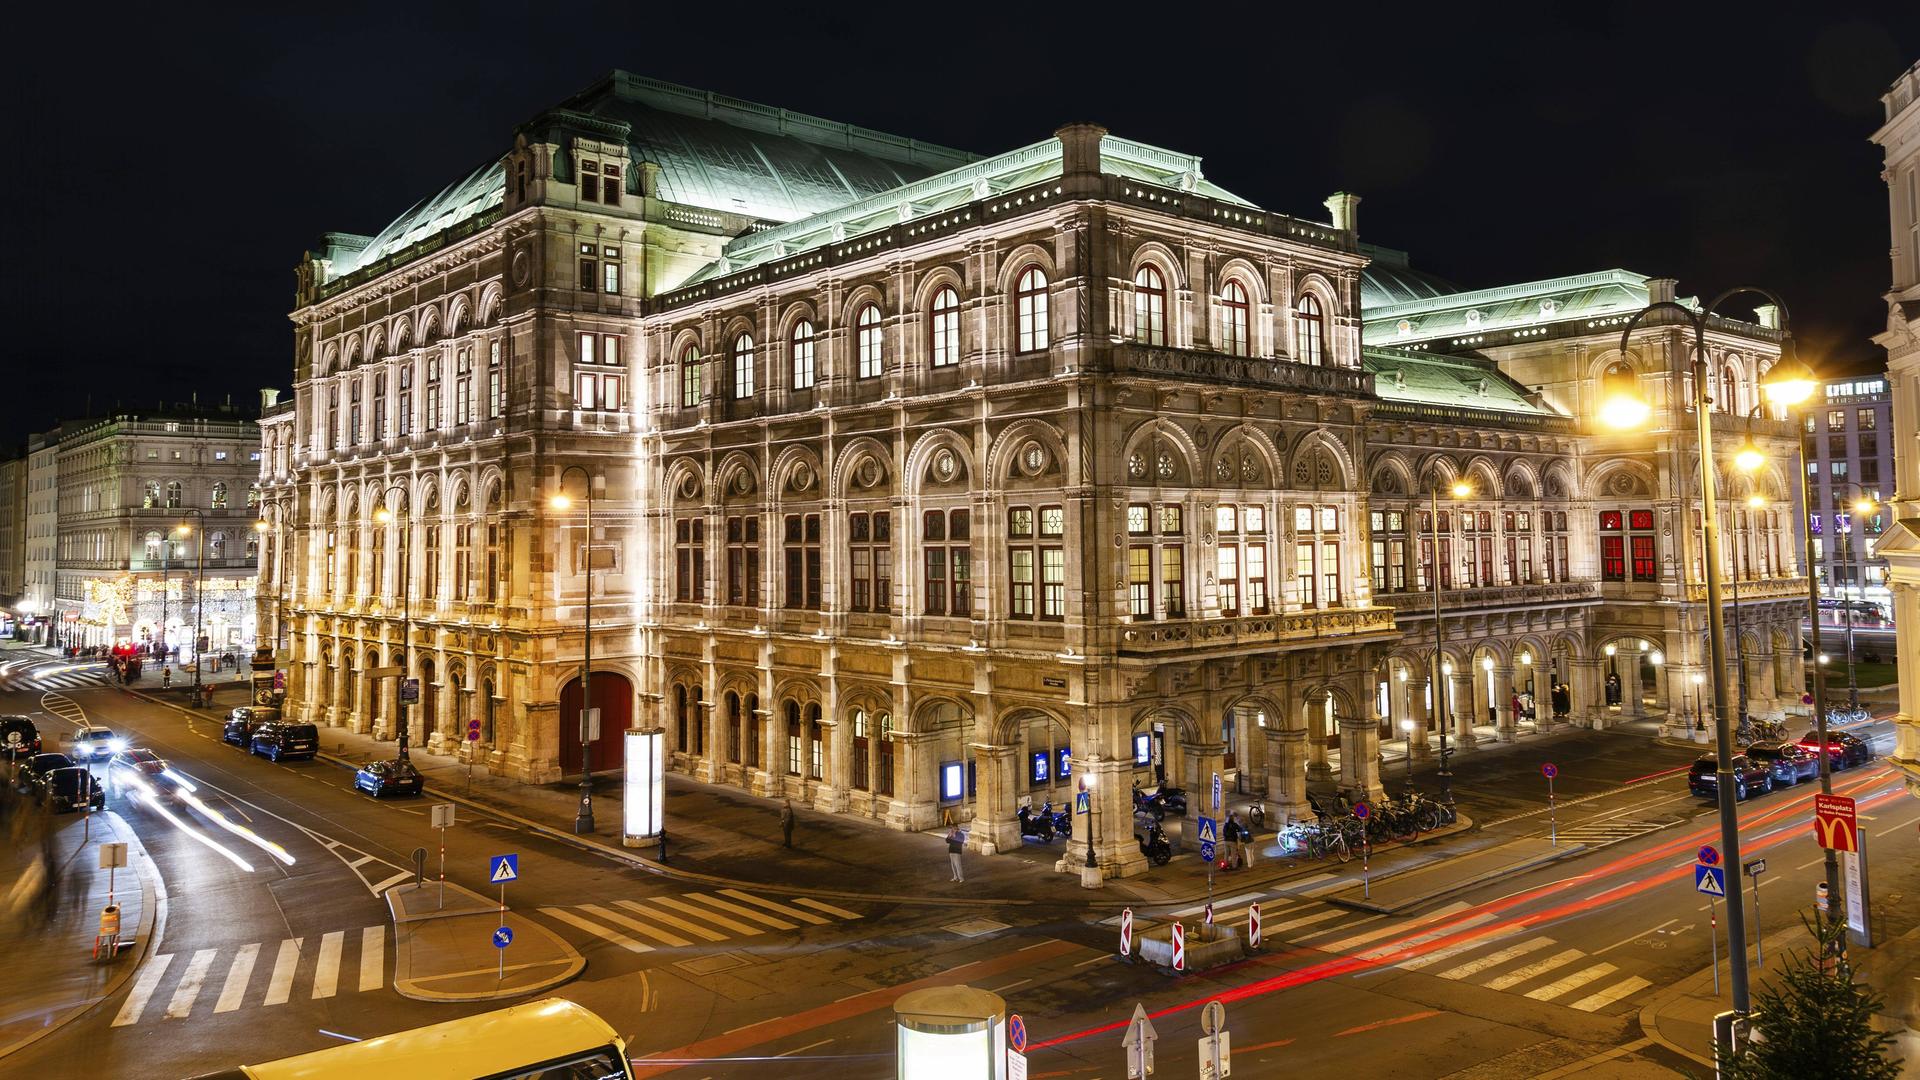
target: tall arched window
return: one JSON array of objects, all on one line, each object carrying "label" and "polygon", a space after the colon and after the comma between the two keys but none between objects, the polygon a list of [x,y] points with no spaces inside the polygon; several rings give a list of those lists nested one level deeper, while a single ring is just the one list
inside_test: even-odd
[{"label": "tall arched window", "polygon": [[1221,295],[1221,313],[1222,349],[1231,356],[1248,356],[1249,344],[1250,306],[1247,291],[1237,280],[1229,279],[1224,285]]},{"label": "tall arched window", "polygon": [[1719,405],[1722,412],[1738,413],[1740,409],[1738,396],[1739,382],[1737,372],[1731,364],[1722,369]]},{"label": "tall arched window", "polygon": [[949,286],[943,286],[935,294],[932,301],[929,325],[929,346],[931,367],[953,366],[959,362],[960,349],[959,330],[959,301],[956,291]]},{"label": "tall arched window", "polygon": [[754,391],[755,344],[752,335],[743,333],[736,338],[733,348],[733,375],[732,396],[736,399],[752,398]]},{"label": "tall arched window", "polygon": [[1325,363],[1324,317],[1320,303],[1312,294],[1302,294],[1296,306],[1295,322],[1296,336],[1296,357],[1299,362],[1318,366]]},{"label": "tall arched window", "polygon": [[882,318],[879,306],[867,303],[859,312],[856,318],[858,364],[858,378],[877,378],[884,371],[883,352]]},{"label": "tall arched window", "polygon": [[144,486],[143,507],[148,509],[157,508],[161,505],[161,489],[159,483],[154,481],[147,481]]},{"label": "tall arched window", "polygon": [[697,346],[689,345],[682,355],[680,365],[682,407],[687,408],[699,407],[702,396],[702,360]]},{"label": "tall arched window", "polygon": [[182,504],[182,484],[178,481],[169,481],[166,486],[166,507],[170,509],[180,508]]},{"label": "tall arched window", "polygon": [[1167,294],[1164,278],[1157,268],[1150,264],[1141,266],[1134,279],[1134,339],[1142,344],[1166,345],[1166,308]]},{"label": "tall arched window", "polygon": [[145,541],[145,551],[144,558],[150,562],[159,561],[162,557],[162,545],[161,534],[157,531],[151,531],[146,534]]},{"label": "tall arched window", "polygon": [[210,499],[210,507],[214,509],[223,509],[227,507],[228,499],[228,485],[222,481],[212,484]]},{"label": "tall arched window", "polygon": [[802,320],[795,325],[790,341],[792,378],[792,389],[803,390],[814,388],[815,383],[815,354],[814,329],[810,321]]},{"label": "tall arched window", "polygon": [[256,509],[261,505],[262,497],[261,490],[259,484],[255,483],[249,486],[247,494],[246,504],[249,509]]},{"label": "tall arched window", "polygon": [[1021,353],[1043,351],[1049,347],[1049,305],[1048,280],[1043,270],[1037,266],[1030,266],[1021,273],[1016,284],[1017,351]]}]

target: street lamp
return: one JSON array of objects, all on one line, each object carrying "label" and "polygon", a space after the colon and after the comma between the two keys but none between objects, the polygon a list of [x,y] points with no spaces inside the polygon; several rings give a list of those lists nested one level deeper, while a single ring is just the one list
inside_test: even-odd
[{"label": "street lamp", "polygon": [[1412,746],[1413,734],[1415,726],[1411,717],[1400,721],[1400,726],[1403,732],[1407,748],[1405,756],[1407,777],[1410,787],[1412,783],[1412,767],[1413,759]]},{"label": "street lamp", "polygon": [[[590,690],[591,665],[593,541],[592,506],[596,488],[603,488],[605,478],[592,474],[580,465],[570,465],[563,468],[557,480],[563,486],[569,473],[578,471],[587,482],[584,509],[586,538],[583,546],[585,558],[585,619],[583,628],[582,703],[579,719],[579,740],[581,745],[583,770],[575,826],[576,834],[591,834],[595,828],[592,800],[591,760],[594,737],[597,733],[597,713]],[[554,510],[566,511],[573,502],[564,490],[557,490],[548,500]]]},{"label": "street lamp", "polygon": [[1097,845],[1094,826],[1096,809],[1096,804],[1092,794],[1096,785],[1096,775],[1091,769],[1093,758],[1082,764],[1080,774],[1082,789],[1088,793],[1088,834],[1087,838],[1085,867],[1089,869],[1097,869],[1096,849]]},{"label": "street lamp", "polygon": [[[1741,867],[1738,820],[1732,769],[1732,731],[1727,709],[1728,697],[1724,611],[1719,560],[1720,542],[1711,418],[1710,373],[1707,348],[1707,321],[1719,307],[1734,295],[1753,293],[1763,296],[1779,310],[1783,331],[1787,322],[1786,307],[1770,292],[1750,286],[1731,289],[1696,310],[1670,300],[1656,301],[1634,315],[1623,328],[1619,351],[1628,355],[1634,329],[1655,312],[1668,312],[1690,325],[1694,335],[1691,356],[1693,410],[1699,458],[1703,557],[1707,588],[1708,624],[1715,724],[1717,788],[1721,834],[1726,866]],[[1613,380],[1601,419],[1615,428],[1636,427],[1647,420],[1652,409],[1639,395],[1633,378]],[[1730,990],[1734,1010],[1743,1015],[1751,1013],[1747,957],[1744,949],[1730,951]],[[1728,895],[1729,940],[1745,942],[1745,907],[1735,882]],[[1794,363],[1790,337],[1784,340],[1781,361]],[[1806,390],[1811,391],[1810,371],[1805,373]]]},{"label": "street lamp", "polygon": [[[1442,571],[1445,564],[1441,554],[1439,477],[1435,475],[1429,491],[1431,501],[1429,525],[1431,556],[1428,562],[1434,609],[1434,648],[1431,662],[1430,717],[1439,734],[1440,765],[1437,774],[1441,787],[1442,802],[1450,806],[1454,803],[1450,785],[1452,775],[1449,766],[1448,730],[1451,724],[1450,689],[1445,681],[1452,669],[1444,660],[1443,583]],[[1450,496],[1457,501],[1474,495],[1473,485],[1463,480],[1456,480],[1449,487]],[[1412,750],[1409,739],[1408,766],[1410,778]],[[1437,469],[1437,460],[1429,466]]]},{"label": "street lamp", "polygon": [[410,618],[410,554],[412,544],[410,506],[406,498],[405,485],[397,483],[384,488],[383,497],[399,490],[402,496],[398,514],[385,504],[375,509],[374,521],[385,524],[399,519],[402,588],[403,596],[403,624],[398,658],[400,671],[396,695],[396,760],[409,760],[409,738],[408,711],[405,690],[410,671],[409,654],[411,633]]},{"label": "street lamp", "polygon": [[189,507],[184,509],[184,513],[193,516],[198,523],[198,528],[191,527],[183,522],[176,527],[176,533],[181,536],[194,535],[196,540],[195,619],[193,687],[197,698],[201,682],[201,642],[204,636],[204,607],[202,599],[204,576],[204,514],[199,508]]}]

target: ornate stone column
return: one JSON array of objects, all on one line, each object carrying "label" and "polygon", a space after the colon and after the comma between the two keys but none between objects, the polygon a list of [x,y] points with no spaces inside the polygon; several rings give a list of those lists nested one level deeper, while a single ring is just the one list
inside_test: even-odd
[{"label": "ornate stone column", "polygon": [[710,690],[695,706],[697,713],[693,719],[701,731],[700,752],[697,756],[691,771],[694,778],[704,782],[712,782],[720,778],[722,771],[715,763],[715,749],[718,732],[716,718],[718,711],[715,695]]},{"label": "ornate stone column", "polygon": [[[778,789],[779,762],[776,755],[779,748],[775,735],[774,710],[763,707],[752,710],[750,720],[752,727],[747,737],[759,741],[759,767],[748,769],[748,789],[753,794],[761,796],[773,796]],[[664,722],[660,725],[665,728],[669,725]]]},{"label": "ornate stone column", "polygon": [[1355,717],[1343,717],[1340,721],[1342,748],[1341,787],[1351,798],[1377,801],[1384,795],[1380,779],[1378,725],[1374,718],[1367,716]]},{"label": "ornate stone column", "polygon": [[1477,735],[1474,729],[1474,711],[1476,707],[1474,691],[1475,683],[1470,667],[1462,665],[1456,667],[1449,677],[1452,685],[1451,702],[1455,740],[1460,751],[1473,750],[1477,745]]},{"label": "ornate stone column", "polygon": [[1604,704],[1602,664],[1598,658],[1583,658],[1572,659],[1569,686],[1571,719],[1576,726],[1590,727],[1597,730],[1607,726],[1608,714]]},{"label": "ornate stone column", "polygon": [[851,739],[847,737],[847,727],[836,718],[823,715],[820,724],[823,746],[824,775],[814,788],[813,806],[817,810],[837,813],[846,811],[851,803],[848,793],[848,778],[851,768]]},{"label": "ornate stone column", "polygon": [[1018,746],[972,744],[978,787],[975,815],[968,831],[967,849],[989,855],[1018,848],[1022,843],[1016,814]]},{"label": "ornate stone column", "polygon": [[1511,666],[1499,666],[1490,671],[1495,705],[1496,729],[1496,739],[1500,742],[1511,742],[1516,740],[1518,719],[1513,710],[1513,670]]},{"label": "ornate stone column", "polygon": [[1266,796],[1272,807],[1275,822],[1280,825],[1313,817],[1306,797],[1308,732],[1303,729],[1284,729],[1268,728],[1266,732],[1269,761]]},{"label": "ornate stone column", "polygon": [[1306,776],[1309,781],[1319,782],[1331,779],[1332,775],[1327,753],[1328,748],[1325,732],[1325,702],[1328,695],[1310,703],[1309,708],[1312,715],[1307,725],[1308,734]]},{"label": "ornate stone column", "polygon": [[1182,742],[1182,749],[1193,772],[1193,780],[1189,790],[1189,815],[1202,815],[1213,816],[1211,810],[1211,785],[1213,776],[1223,771],[1225,747],[1223,742],[1199,743]]},{"label": "ornate stone column", "polygon": [[1400,684],[1404,693],[1407,715],[1414,725],[1409,742],[1409,752],[1414,761],[1430,760],[1433,751],[1429,741],[1429,712],[1426,699],[1430,677],[1412,678]]}]

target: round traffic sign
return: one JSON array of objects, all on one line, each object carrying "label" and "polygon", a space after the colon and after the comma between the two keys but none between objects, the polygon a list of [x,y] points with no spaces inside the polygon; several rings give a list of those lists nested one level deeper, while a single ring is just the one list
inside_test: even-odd
[{"label": "round traffic sign", "polygon": [[1557,777],[1558,770],[1556,765],[1548,761],[1541,766],[1541,772],[1546,778],[1551,779]]},{"label": "round traffic sign", "polygon": [[482,724],[478,718],[473,718],[469,720],[467,727],[469,731],[477,732],[481,730]]},{"label": "round traffic sign", "polygon": [[1363,801],[1354,803],[1352,811],[1355,817],[1364,820],[1370,816],[1370,807]]},{"label": "round traffic sign", "polygon": [[466,734],[467,741],[476,743],[481,740],[481,732],[476,728],[470,728]]},{"label": "round traffic sign", "polygon": [[512,929],[506,926],[500,926],[495,929],[492,936],[493,943],[496,948],[505,948],[511,944],[514,936]]},{"label": "round traffic sign", "polygon": [[1802,704],[1810,705],[1814,703],[1814,698],[1812,694],[1808,693],[1803,693],[1801,700]]},{"label": "round traffic sign", "polygon": [[1720,862],[1720,855],[1716,848],[1710,845],[1702,845],[1697,854],[1699,863],[1709,866],[1717,866]]},{"label": "round traffic sign", "polygon": [[1019,1014],[1010,1014],[1007,1024],[1007,1030],[1008,1044],[1015,1052],[1024,1053],[1028,1044],[1028,1038],[1023,1019]]},{"label": "round traffic sign", "polygon": [[1204,1007],[1201,1016],[1202,1027],[1203,1033],[1210,1036],[1219,1033],[1224,1027],[1224,1005],[1217,999],[1208,1002]]}]

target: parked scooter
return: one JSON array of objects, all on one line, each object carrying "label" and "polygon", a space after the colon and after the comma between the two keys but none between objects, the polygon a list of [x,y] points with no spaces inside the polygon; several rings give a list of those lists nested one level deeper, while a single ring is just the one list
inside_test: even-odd
[{"label": "parked scooter", "polygon": [[1022,839],[1033,838],[1045,844],[1054,840],[1054,830],[1050,818],[1040,814],[1034,814],[1025,806],[1020,806],[1017,812],[1017,818]]},{"label": "parked scooter", "polygon": [[1164,866],[1169,862],[1172,856],[1171,846],[1163,830],[1157,822],[1151,822],[1146,825],[1147,831],[1144,837],[1137,836],[1142,852],[1146,855],[1150,863],[1155,866]]},{"label": "parked scooter", "polygon": [[1050,800],[1043,803],[1040,812],[1041,816],[1050,821],[1055,835],[1064,839],[1070,839],[1072,835],[1072,815],[1067,809],[1053,810]]},{"label": "parked scooter", "polygon": [[1187,810],[1187,793],[1182,789],[1167,787],[1163,785],[1150,794],[1136,787],[1133,792],[1136,811],[1151,814],[1156,820],[1161,819],[1170,811],[1178,816],[1184,816]]}]

